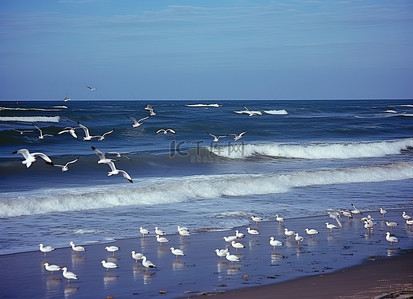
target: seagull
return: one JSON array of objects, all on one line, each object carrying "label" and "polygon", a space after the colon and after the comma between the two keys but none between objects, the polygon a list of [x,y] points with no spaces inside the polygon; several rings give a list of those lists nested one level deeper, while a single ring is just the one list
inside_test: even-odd
[{"label": "seagull", "polygon": [[95,91],[96,90],[98,89],[93,87],[87,86],[86,86],[89,90],[91,92]]},{"label": "seagull", "polygon": [[391,228],[391,232],[392,230],[392,228],[397,226],[398,224],[395,222],[389,222],[387,221],[385,222],[387,226]]},{"label": "seagull", "polygon": [[145,235],[150,233],[149,232],[148,230],[143,228],[144,227],[139,227],[139,230],[142,235],[143,239]]},{"label": "seagull", "polygon": [[305,230],[308,235],[311,235],[311,238],[313,238],[313,236],[319,233],[318,231],[314,229],[310,229],[306,228]]},{"label": "seagull", "polygon": [[160,129],[156,131],[156,135],[157,134],[161,132],[163,132],[163,134],[167,134],[169,132],[173,134],[177,134],[176,133],[173,129],[167,128],[169,129]]},{"label": "seagull", "polygon": [[34,156],[38,156],[41,158],[46,161],[47,164],[54,165],[50,158],[46,155],[42,153],[32,153],[32,154],[26,149],[20,149],[16,151],[11,154],[15,154],[19,153],[22,154],[25,159],[26,160],[22,161],[22,164],[26,165],[26,166],[28,169],[31,165],[33,163],[36,161],[36,157]]},{"label": "seagull", "polygon": [[361,211],[356,208],[354,204],[351,204],[354,209],[351,211],[349,211],[353,214],[363,214]]},{"label": "seagull", "polygon": [[237,262],[240,260],[239,257],[235,256],[237,255],[231,255],[228,251],[226,254],[226,258],[227,260],[232,262],[233,263],[234,261]]},{"label": "seagull", "polygon": [[273,250],[275,253],[275,248],[281,246],[282,246],[282,242],[281,242],[277,240],[276,241],[274,237],[270,237],[270,245],[273,246]]},{"label": "seagull", "polygon": [[298,244],[298,246],[300,242],[304,240],[304,238],[297,233],[295,233],[295,240],[296,240]]},{"label": "seagull", "polygon": [[116,175],[120,173],[122,173],[123,177],[127,179],[129,182],[133,183],[133,181],[129,174],[125,171],[123,170],[117,169],[114,163],[114,162],[111,161],[105,164],[108,164],[112,171],[108,172],[108,176]]},{"label": "seagull", "polygon": [[58,135],[60,135],[64,133],[69,133],[73,138],[77,139],[77,134],[76,136],[75,130],[76,128],[71,127],[67,127],[62,130],[63,131],[58,132]]},{"label": "seagull", "polygon": [[211,136],[212,138],[213,136],[213,142],[218,142],[220,138],[224,138],[228,136],[229,135],[225,135],[217,136],[208,132],[206,133]]},{"label": "seagull", "polygon": [[23,130],[13,129],[13,131],[15,131],[21,134],[21,135],[25,133],[29,133],[34,131],[32,130]]},{"label": "seagull", "polygon": [[215,249],[216,256],[217,255],[220,259],[221,261],[222,257],[226,256],[226,253],[229,251],[227,247],[226,249]]},{"label": "seagull", "polygon": [[289,230],[286,228],[284,228],[284,234],[290,238],[293,234],[294,236],[295,232],[291,230]]},{"label": "seagull", "polygon": [[162,245],[162,243],[166,243],[170,241],[165,237],[161,237],[161,236],[157,234],[156,237],[157,241],[161,244],[159,245]]},{"label": "seagull", "polygon": [[283,223],[284,221],[284,219],[277,214],[276,215],[276,220],[280,225],[282,221]]},{"label": "seagull", "polygon": [[235,232],[235,236],[238,238],[244,238],[245,236],[245,235],[237,230]]},{"label": "seagull", "polygon": [[374,224],[374,222],[370,219],[368,219],[364,221],[364,228],[368,230],[369,231],[373,228]]},{"label": "seagull", "polygon": [[59,269],[61,268],[57,265],[48,265],[50,264],[46,262],[46,263],[43,264],[46,270],[51,272],[51,276],[53,276],[53,272],[61,270]]},{"label": "seagull", "polygon": [[95,138],[99,138],[103,136],[91,136],[89,132],[89,130],[86,126],[82,125],[79,121],[77,122],[80,128],[82,128],[85,134],[85,137],[83,137],[84,142],[85,141],[89,141]]},{"label": "seagull", "polygon": [[71,241],[69,244],[69,246],[70,244],[73,250],[74,251],[78,254],[79,252],[83,252],[87,250],[83,247],[78,245],[79,246],[75,246],[75,244]]},{"label": "seagull", "polygon": [[109,131],[104,133],[103,135],[97,137],[101,137],[97,140],[100,141],[104,140],[106,135],[113,133],[114,129],[113,129]]},{"label": "seagull", "polygon": [[44,137],[51,137],[54,135],[47,134],[43,134],[42,130],[37,126],[34,124],[32,124],[35,128],[39,130],[40,134],[38,138],[40,139],[44,139]]},{"label": "seagull", "polygon": [[42,244],[37,245],[40,247],[40,251],[44,253],[44,256],[46,256],[46,253],[50,252],[56,249],[50,246],[45,246]]},{"label": "seagull", "polygon": [[71,100],[71,98],[67,97],[65,97],[64,100],[64,102],[67,102]]},{"label": "seagull", "polygon": [[250,116],[261,115],[263,114],[259,111],[251,111],[245,106],[243,106],[245,109],[246,110],[241,112],[244,113],[245,113],[249,115]]},{"label": "seagull", "polygon": [[341,221],[339,220],[340,214],[339,212],[335,211],[329,211],[328,213],[330,218],[335,219],[339,226],[342,227]]},{"label": "seagull", "polygon": [[225,242],[229,242],[229,243],[236,240],[237,238],[237,236],[224,236],[223,238]]},{"label": "seagull", "polygon": [[109,269],[113,269],[118,268],[118,265],[116,263],[112,262],[108,261],[110,262],[106,262],[105,260],[102,260],[101,263],[104,268],[106,268],[106,272],[108,272]]},{"label": "seagull", "polygon": [[391,243],[391,247],[393,242],[398,242],[398,239],[394,236],[389,233],[391,232],[386,232],[386,240]]},{"label": "seagull", "polygon": [[352,213],[350,211],[346,210],[342,210],[340,211],[343,215],[344,216],[348,217],[349,219],[352,218],[353,218]]},{"label": "seagull", "polygon": [[118,152],[106,152],[105,155],[116,155],[117,158],[121,158],[123,157],[129,160],[131,159],[129,157]]},{"label": "seagull", "polygon": [[178,256],[185,256],[184,252],[180,249],[176,249],[173,247],[170,248],[170,249],[172,253],[173,254],[177,257],[175,258],[178,259]]},{"label": "seagull", "polygon": [[388,211],[382,208],[380,208],[380,214],[382,214],[384,220],[384,216],[387,212]]},{"label": "seagull", "polygon": [[327,228],[330,229],[331,234],[333,230],[334,229],[338,229],[339,227],[333,224],[331,224],[327,222],[325,223]]},{"label": "seagull", "polygon": [[241,248],[245,248],[245,246],[241,243],[233,241],[231,242],[232,248],[233,246],[236,250],[236,253],[238,249]]},{"label": "seagull", "polygon": [[413,220],[406,220],[406,224],[409,225],[413,225]]},{"label": "seagull", "polygon": [[115,256],[115,252],[119,250],[120,250],[120,248],[116,246],[108,246],[104,248],[106,249],[105,250],[109,252],[112,252],[113,254],[113,256]]},{"label": "seagull", "polygon": [[136,264],[138,260],[142,260],[143,256],[143,255],[144,254],[140,253],[134,251],[131,251],[131,255],[134,260],[135,258]]},{"label": "seagull", "polygon": [[155,227],[155,231],[156,235],[166,235],[166,233],[157,227]]},{"label": "seagull", "polygon": [[256,216],[252,216],[250,218],[252,221],[256,222],[257,225],[259,221],[260,222],[264,220],[260,217]]},{"label": "seagull", "polygon": [[239,134],[230,134],[228,135],[232,135],[234,136],[233,140],[234,138],[234,141],[236,141],[242,138],[242,136],[246,133],[248,132],[245,131],[243,132],[242,132]]},{"label": "seagull", "polygon": [[142,259],[142,264],[146,269],[147,270],[149,268],[156,268],[156,267],[151,261],[147,260],[146,256],[143,256]]},{"label": "seagull", "polygon": [[69,164],[72,164],[78,161],[79,157],[75,158],[77,159],[68,162],[64,165],[54,164],[54,166],[59,167],[63,168],[62,169],[62,172],[64,172],[68,171],[69,168],[68,167]]},{"label": "seagull", "polygon": [[412,217],[405,213],[407,212],[403,211],[402,215],[403,219],[408,220],[410,220]]},{"label": "seagull", "polygon": [[190,232],[189,231],[186,227],[182,227],[178,226],[178,231],[179,235],[183,236],[181,237],[190,236]]},{"label": "seagull", "polygon": [[151,116],[155,116],[156,114],[153,109],[153,108],[149,103],[144,109],[149,111],[150,115]]},{"label": "seagull", "polygon": [[108,159],[106,157],[104,153],[97,149],[93,146],[91,146],[92,150],[95,151],[96,155],[99,157],[99,161],[96,163],[101,164],[109,164],[107,163],[112,162],[116,160]]},{"label": "seagull", "polygon": [[63,271],[63,277],[67,279],[68,281],[69,286],[70,284],[70,279],[78,280],[78,276],[74,273],[69,271],[67,271],[67,267],[63,267],[63,268],[60,269]]},{"label": "seagull", "polygon": [[249,229],[251,228],[247,227],[247,230],[249,234],[253,237],[254,235],[258,235],[260,233],[258,231],[254,229]]},{"label": "seagull", "polygon": [[130,118],[133,122],[132,127],[135,127],[133,128],[141,126],[144,123],[140,123],[144,120],[148,119],[150,117],[148,116],[145,117],[138,120],[135,119],[137,118],[131,117],[127,117]]}]

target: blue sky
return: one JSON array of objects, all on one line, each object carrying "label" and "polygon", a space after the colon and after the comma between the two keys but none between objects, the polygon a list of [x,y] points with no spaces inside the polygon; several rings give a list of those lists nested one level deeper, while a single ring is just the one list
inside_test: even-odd
[{"label": "blue sky", "polygon": [[[76,99],[286,99],[413,98],[413,2],[397,0],[290,1],[210,0],[167,1],[161,0],[64,0],[58,1],[0,0],[0,99],[62,99],[66,96]],[[98,90],[90,94],[85,85],[95,86]]]}]

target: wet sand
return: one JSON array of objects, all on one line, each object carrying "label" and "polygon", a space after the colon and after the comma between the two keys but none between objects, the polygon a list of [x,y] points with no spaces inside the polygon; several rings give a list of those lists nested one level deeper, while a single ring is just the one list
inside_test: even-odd
[{"label": "wet sand", "polygon": [[[385,219],[400,223],[393,231],[400,241],[391,246],[384,237],[388,229],[378,212],[370,212],[377,223],[372,233],[368,234],[358,216],[352,219],[342,218],[343,227],[330,233],[324,222],[335,222],[327,216],[287,219],[282,226],[273,220],[249,225],[259,231],[260,235],[252,237],[247,234],[245,226],[237,228],[245,234],[245,238],[238,240],[246,246],[238,251],[240,262],[231,263],[224,259],[220,261],[213,251],[217,248],[225,248],[224,236],[233,235],[235,230],[225,231],[194,232],[188,237],[183,238],[177,234],[165,236],[170,240],[167,244],[159,245],[153,234],[142,239],[136,227],[136,238],[121,240],[111,243],[85,246],[88,251],[78,254],[74,253],[70,247],[58,249],[44,256],[38,249],[38,244],[32,244],[35,251],[30,252],[0,256],[1,278],[0,298],[102,298],[110,296],[117,298],[151,297],[178,298],[202,295],[235,296],[245,298],[253,296],[274,297],[274,291],[282,298],[295,297],[326,297],[355,296],[361,299],[364,291],[375,290],[378,296],[400,286],[411,290],[411,284],[406,284],[406,278],[412,281],[412,254],[406,252],[413,249],[413,228],[407,226],[401,216],[401,210],[390,210]],[[52,275],[41,265],[45,262],[58,265],[76,273],[80,278],[68,284],[60,271]],[[130,254],[132,250],[144,253],[158,268],[146,271],[140,262],[135,263]],[[284,235],[284,227],[297,232],[305,238],[299,246],[293,238],[289,239]],[[100,263],[102,259],[115,262],[120,268],[106,271]],[[274,250],[269,244],[270,235],[283,242],[283,246]],[[114,257],[103,249],[110,244],[121,248]],[[170,251],[170,247],[181,248],[186,255],[177,259]],[[318,229],[319,234],[312,238],[303,231],[306,227]],[[230,246],[230,253],[235,254],[235,250]],[[152,231],[154,227],[146,227]]]}]

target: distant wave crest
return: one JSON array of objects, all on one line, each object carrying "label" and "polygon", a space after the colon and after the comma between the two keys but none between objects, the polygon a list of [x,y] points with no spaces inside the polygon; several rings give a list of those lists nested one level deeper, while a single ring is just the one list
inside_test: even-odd
[{"label": "distant wave crest", "polygon": [[401,139],[403,140],[393,141],[346,143],[303,144],[280,144],[276,143],[262,144],[236,144],[225,146],[221,146],[209,147],[208,150],[215,155],[232,159],[240,159],[258,156],[262,156],[278,158],[324,159],[347,159],[356,158],[379,157],[395,154],[400,154],[401,150],[405,150],[409,147],[413,147],[413,138]]},{"label": "distant wave crest", "polygon": [[13,116],[9,117],[0,117],[0,121],[7,122],[59,122],[60,118],[59,116],[49,116],[51,117],[45,116]]},{"label": "distant wave crest", "polygon": [[4,194],[0,200],[0,218],[59,212],[98,209],[120,206],[135,206],[169,204],[191,200],[214,198],[229,196],[243,196],[285,193],[293,188],[320,185],[389,181],[409,179],[413,179],[413,163],[398,163],[378,166],[295,172],[278,174],[259,174],[207,175],[191,176],[178,178],[156,179],[140,183],[135,177],[137,183],[132,185],[112,186],[88,188],[45,190],[36,195],[30,192],[27,196],[21,193],[15,198],[4,198],[9,195]]}]

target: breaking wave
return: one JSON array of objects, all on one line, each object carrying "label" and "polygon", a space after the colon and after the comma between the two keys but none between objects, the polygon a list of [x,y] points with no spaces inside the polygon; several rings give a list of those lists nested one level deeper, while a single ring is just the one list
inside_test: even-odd
[{"label": "breaking wave", "polygon": [[59,122],[60,118],[59,116],[53,116],[49,117],[45,116],[13,116],[11,117],[0,117],[0,121],[7,122],[31,122],[29,123],[36,122]]}]

